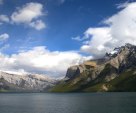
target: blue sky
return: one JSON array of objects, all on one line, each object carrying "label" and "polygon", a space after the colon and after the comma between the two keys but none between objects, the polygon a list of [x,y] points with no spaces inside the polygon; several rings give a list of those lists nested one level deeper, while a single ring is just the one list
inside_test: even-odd
[{"label": "blue sky", "polygon": [[[10,45],[10,49],[4,50],[5,53],[9,54],[16,53],[21,46],[21,48],[25,47],[25,49],[30,49],[31,47],[38,46],[47,46],[50,50],[54,51],[55,50],[63,51],[72,50],[77,50],[81,47],[81,43],[71,40],[72,37],[76,37],[78,35],[82,35],[85,30],[91,26],[93,27],[100,26],[101,26],[100,21],[110,16],[117,11],[116,5],[120,3],[124,2],[124,0],[111,0],[113,1],[105,0],[102,1],[98,0],[65,0],[62,4],[62,0],[13,0],[4,0],[2,5],[0,6],[0,10],[1,14],[5,14],[9,16],[15,11],[17,7],[21,7],[27,3],[31,2],[40,3],[43,5],[43,12],[45,15],[41,17],[43,22],[46,24],[46,28],[39,30],[38,31],[32,28],[27,27],[23,25],[7,24],[5,24],[1,25],[1,29],[0,32],[1,34],[7,32],[10,36],[8,42]],[[33,38],[30,40],[30,43],[28,42],[28,38]]]},{"label": "blue sky", "polygon": [[[134,44],[135,44],[135,37],[131,36],[136,32],[132,30],[135,26],[134,20],[136,19],[135,14],[130,10],[134,10],[136,5],[135,0],[128,0],[130,1],[122,0],[0,0],[0,51],[1,55],[0,60],[3,64],[0,68],[1,70],[5,70],[27,72],[42,73],[47,74],[58,73],[55,75],[63,75],[68,67],[72,65],[78,64],[83,61],[92,58],[96,58],[100,57],[105,54],[106,51],[110,52],[113,48],[119,45],[122,45],[128,42]],[[51,61],[55,58],[54,62]],[[29,56],[31,58],[25,58]],[[62,64],[62,66],[58,65]],[[127,17],[130,16],[130,18]],[[19,60],[22,59],[22,61]]]}]

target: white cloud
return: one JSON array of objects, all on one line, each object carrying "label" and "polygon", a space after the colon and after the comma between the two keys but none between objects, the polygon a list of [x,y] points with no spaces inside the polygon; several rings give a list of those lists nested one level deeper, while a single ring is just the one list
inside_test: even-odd
[{"label": "white cloud", "polygon": [[44,29],[46,27],[45,23],[41,20],[37,20],[37,21],[32,22],[31,21],[30,26],[38,30]]},{"label": "white cloud", "polygon": [[27,4],[20,8],[17,8],[17,12],[16,10],[11,16],[12,21],[16,23],[28,23],[32,21],[32,20],[37,18],[43,15],[42,9],[43,11],[43,5],[39,3],[34,3],[30,2],[32,3],[27,3]]},{"label": "white cloud", "polygon": [[111,51],[114,47],[117,47],[125,44],[126,43],[130,43],[136,45],[136,12],[135,14],[136,8],[136,2],[132,2],[134,3],[127,3],[127,5],[120,6],[120,7],[124,7],[123,9],[116,14],[115,14],[109,18],[104,21],[105,26],[103,27],[92,28],[90,27],[85,33],[85,37],[88,38],[87,43],[82,46],[81,49],[82,51],[90,53],[96,57],[99,57],[103,55],[107,52]]},{"label": "white cloud", "polygon": [[[91,41],[81,47],[81,51],[82,51],[92,54],[94,56],[95,56],[99,57],[103,55],[107,49],[108,48],[104,47],[105,44],[110,41],[112,37],[111,37],[110,33],[110,29],[107,27],[104,27],[100,28],[90,28],[85,32],[85,36]],[[91,36],[91,40],[90,38]]]},{"label": "white cloud", "polygon": [[77,37],[72,37],[72,40],[79,41],[85,40],[79,36],[75,36]]},{"label": "white cloud", "polygon": [[9,21],[9,19],[7,15],[0,15],[0,22],[4,22],[8,23]]},{"label": "white cloud", "polygon": [[11,15],[11,19],[13,23],[21,24],[25,24],[38,30],[45,28],[45,23],[44,25],[43,21],[39,20],[36,20],[40,17],[44,15],[43,10],[43,5],[39,3],[35,3],[31,2],[32,3],[28,3],[21,7],[18,7],[16,11],[12,13],[14,14]]},{"label": "white cloud", "polygon": [[6,70],[10,71],[19,70],[23,70],[27,72],[43,73],[48,74],[50,73],[53,76],[64,76],[66,71],[69,66],[77,64],[85,60],[87,60],[91,58],[92,57],[85,57],[77,52],[75,51],[70,51],[64,52],[54,51],[52,52],[47,49],[43,46],[38,46],[40,47],[35,47],[31,50],[25,51],[19,52],[21,53],[10,55],[12,56],[7,56],[3,54],[0,55],[0,60],[1,64],[0,66],[0,70]]},{"label": "white cloud", "polygon": [[111,30],[110,32],[113,38],[112,41],[116,41],[117,42],[116,45],[121,44],[121,45],[125,43],[127,43],[136,44],[136,34],[135,36],[136,30],[136,12],[135,14],[136,6],[136,2],[132,3],[131,3],[127,5],[127,7],[123,9],[123,10],[116,14],[111,17],[104,22],[109,25]]},{"label": "white cloud", "polygon": [[0,36],[0,41],[4,41],[8,39],[9,37],[10,36],[6,33],[2,34]]}]

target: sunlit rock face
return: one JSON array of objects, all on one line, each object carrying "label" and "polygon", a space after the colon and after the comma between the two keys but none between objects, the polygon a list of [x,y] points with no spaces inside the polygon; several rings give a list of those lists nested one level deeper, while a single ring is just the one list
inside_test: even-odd
[{"label": "sunlit rock face", "polygon": [[4,72],[3,72],[1,70],[0,75],[0,89],[5,88],[6,86],[7,90],[20,91],[43,91],[49,88],[50,87],[54,86],[54,84],[56,81],[46,76],[42,75],[32,75],[30,74],[20,75]]},{"label": "sunlit rock face", "polygon": [[[94,76],[95,79],[96,77],[101,75],[103,70],[106,68],[112,69],[111,70],[107,75],[109,77],[105,77],[109,79],[106,80],[108,80],[115,78],[117,74],[130,67],[135,66],[136,66],[136,46],[130,44],[126,44],[126,45],[119,47],[115,48],[112,52],[108,53],[107,52],[105,56],[104,57],[104,58],[93,60],[87,61],[82,64],[74,66],[69,67],[67,71],[66,77],[70,79],[78,76],[82,73],[87,71],[90,72],[90,76]],[[106,74],[104,75],[106,76]],[[111,74],[111,78],[110,76]]]}]

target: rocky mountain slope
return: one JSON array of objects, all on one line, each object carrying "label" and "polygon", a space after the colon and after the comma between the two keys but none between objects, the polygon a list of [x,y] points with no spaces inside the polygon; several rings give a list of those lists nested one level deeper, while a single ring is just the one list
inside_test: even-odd
[{"label": "rocky mountain slope", "polygon": [[14,74],[6,72],[2,72],[1,70],[0,75],[0,91],[2,92],[6,92],[4,91],[9,92],[9,91],[14,92],[12,91],[16,92],[14,91],[19,92],[38,92],[45,91],[49,88],[53,86],[56,81],[50,78],[43,75],[37,75],[27,74],[23,75],[25,74],[17,75],[19,74]]},{"label": "rocky mountain slope", "polygon": [[77,91],[82,92],[80,91],[88,92],[107,91],[136,91],[136,46],[130,44],[126,44],[126,45],[116,48],[110,53],[105,53],[107,54],[103,57],[104,58],[87,61],[82,64],[73,66],[68,68],[65,78],[58,83],[53,89],[50,90],[53,92],[75,92]]}]

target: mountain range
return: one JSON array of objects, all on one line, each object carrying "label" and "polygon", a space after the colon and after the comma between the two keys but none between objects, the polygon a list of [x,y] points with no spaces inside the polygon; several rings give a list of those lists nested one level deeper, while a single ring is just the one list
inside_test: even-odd
[{"label": "mountain range", "polygon": [[56,81],[57,80],[48,77],[44,75],[32,74],[17,74],[10,72],[5,72],[1,71],[0,74],[0,92],[40,92],[47,91],[47,89],[50,89],[48,88],[53,87]]},{"label": "mountain range", "polygon": [[45,91],[54,92],[109,92],[114,91],[125,92],[136,91],[136,45],[126,44],[123,46],[115,48],[112,52],[108,53],[106,53],[104,57],[98,59],[94,59],[86,61],[85,61],[81,64],[72,66],[67,69],[66,75],[63,79],[59,80],[53,79],[48,77],[44,75],[32,74],[17,74],[8,72],[0,71],[0,92],[47,92]]}]

